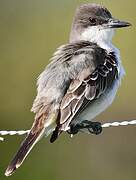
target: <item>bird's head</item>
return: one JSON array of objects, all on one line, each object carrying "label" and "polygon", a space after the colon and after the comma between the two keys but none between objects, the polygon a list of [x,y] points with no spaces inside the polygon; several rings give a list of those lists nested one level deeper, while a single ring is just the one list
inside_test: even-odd
[{"label": "bird's head", "polygon": [[77,8],[75,16],[73,22],[70,39],[70,42],[80,40],[88,40],[92,42],[97,42],[98,40],[107,41],[107,42],[111,40],[113,35],[114,31],[115,28],[119,28],[126,27],[131,25],[130,23],[113,18],[111,14],[108,10],[108,9],[100,5],[96,4],[84,4],[86,5],[82,5],[78,8]]}]

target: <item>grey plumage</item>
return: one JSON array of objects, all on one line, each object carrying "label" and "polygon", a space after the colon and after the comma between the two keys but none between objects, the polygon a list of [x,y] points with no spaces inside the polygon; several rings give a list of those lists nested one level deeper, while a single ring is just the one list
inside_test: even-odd
[{"label": "grey plumage", "polygon": [[[79,49],[75,49],[75,53],[73,50],[73,55],[70,57],[74,57],[75,58],[70,58],[68,62],[70,69],[67,68],[67,73],[68,71],[67,77],[69,77],[69,79],[72,79],[69,87],[68,87],[64,97],[63,97],[60,108],[60,119],[58,124],[60,125],[60,130],[65,130],[69,124],[72,120],[74,118],[78,115],[79,115],[79,112],[83,111],[83,106],[85,106],[90,103],[97,98],[109,88],[111,88],[112,84],[118,77],[118,71],[117,67],[118,65],[116,60],[116,56],[111,51],[109,54],[103,49],[96,45],[96,44],[85,41],[86,42],[82,41],[83,42],[70,44],[67,46],[73,46],[72,49],[74,49],[75,44]],[[79,61],[76,65],[76,69],[72,68],[72,62],[74,62],[74,68],[75,66],[75,59]],[[67,48],[65,46],[65,53],[68,54],[67,52]],[[71,75],[72,74],[75,76],[71,77]],[[72,72],[69,71],[72,70]]]},{"label": "grey plumage", "polygon": [[77,33],[81,35],[84,29],[92,25],[92,27],[94,22],[89,21],[92,19],[97,19],[97,25],[103,24],[107,22],[109,18],[112,18],[112,16],[110,12],[109,12],[107,8],[103,7],[103,6],[98,4],[94,4],[88,3],[89,4],[84,4],[77,8],[73,21],[70,36],[70,42],[74,42],[78,40],[77,38],[80,38],[77,35]]},{"label": "grey plumage", "polygon": [[76,12],[73,22],[69,43],[60,47],[55,53],[50,63],[39,77],[37,82],[38,88],[38,92],[32,108],[31,110],[36,114],[35,119],[30,132],[22,144],[20,148],[8,167],[5,174],[7,176],[11,175],[22,163],[32,148],[44,134],[46,136],[53,132],[51,138],[51,142],[54,142],[63,131],[67,131],[70,126],[74,123],[79,123],[86,118],[90,120],[109,106],[112,102],[118,89],[120,80],[123,75],[123,69],[119,58],[119,54],[116,48],[111,43],[112,36],[114,31],[112,28],[129,26],[129,23],[118,21],[113,19],[109,11],[101,5],[91,4],[82,5]]}]

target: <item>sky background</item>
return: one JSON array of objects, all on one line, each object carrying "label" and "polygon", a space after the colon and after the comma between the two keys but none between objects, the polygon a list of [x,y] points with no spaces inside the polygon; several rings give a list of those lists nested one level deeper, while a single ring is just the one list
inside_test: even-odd
[{"label": "sky background", "polygon": [[[68,42],[72,19],[76,7],[83,3],[94,1],[62,0],[10,0],[0,0],[0,81],[1,85],[0,92],[0,130],[14,130],[29,129],[33,121],[34,114],[30,112],[31,107],[36,94],[36,80],[38,76],[44,69],[57,47]],[[44,179],[53,180],[67,180],[71,179],[78,180],[86,179],[117,180],[136,180],[136,143],[135,139],[136,133],[136,126],[122,127],[104,129],[102,134],[98,136],[83,134],[79,134],[72,139],[67,134],[63,134],[54,144],[49,144],[49,138],[44,138],[38,143],[20,168],[14,175],[9,178],[11,180],[40,180]],[[112,12],[113,16],[132,23],[133,27],[130,28],[118,29],[113,40],[114,44],[121,50],[121,58],[126,71],[126,75],[123,80],[121,86],[114,102],[106,111],[96,118],[97,121],[110,122],[117,120],[122,121],[136,118],[135,101],[136,103],[136,85],[135,81],[136,73],[136,57],[135,53],[136,41],[136,0],[125,1],[121,0],[105,0],[94,2],[100,3],[107,7]],[[0,180],[6,180],[4,172],[9,162],[18,148],[25,136],[6,136],[4,142],[0,142]]]}]

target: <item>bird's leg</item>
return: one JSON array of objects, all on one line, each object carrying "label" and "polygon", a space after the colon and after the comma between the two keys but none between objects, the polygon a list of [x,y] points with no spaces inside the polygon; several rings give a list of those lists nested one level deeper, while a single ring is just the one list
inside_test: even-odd
[{"label": "bird's leg", "polygon": [[100,122],[94,122],[86,120],[83,121],[79,124],[73,125],[75,124],[71,124],[70,126],[70,130],[68,132],[69,134],[73,134],[73,135],[78,133],[80,130],[87,129],[89,132],[90,133],[98,135],[99,134],[102,132],[102,127]]}]

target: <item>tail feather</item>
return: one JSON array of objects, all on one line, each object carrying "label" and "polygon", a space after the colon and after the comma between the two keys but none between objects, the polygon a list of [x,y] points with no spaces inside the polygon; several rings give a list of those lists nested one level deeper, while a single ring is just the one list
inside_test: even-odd
[{"label": "tail feather", "polygon": [[35,120],[30,131],[30,132],[26,138],[21,145],[19,149],[11,162],[7,168],[5,172],[5,175],[8,176],[12,175],[15,170],[20,167],[23,162],[35,144],[39,141],[42,136],[46,134],[47,137],[53,130],[56,125],[56,120],[58,116],[58,109],[54,109],[53,107],[55,106],[53,104],[49,104],[47,105],[42,107],[36,115]]},{"label": "tail feather", "polygon": [[6,170],[5,175],[8,176],[12,175],[15,170],[20,167],[23,162],[28,154],[30,152],[34,145],[35,145],[42,135],[44,131],[44,128],[41,129],[35,133],[30,132],[29,134],[21,145],[21,146],[17,153],[11,162]]},{"label": "tail feather", "polygon": [[51,105],[49,105],[47,106],[42,108],[37,114],[35,118],[35,120],[29,134],[28,135],[21,145],[19,149],[11,162],[7,168],[5,172],[5,175],[8,176],[12,175],[15,170],[20,167],[23,162],[33,147],[38,141],[42,136],[46,130],[44,130],[48,127],[50,130],[50,125],[53,124],[53,120],[54,122],[57,115],[57,113],[55,113],[55,115],[52,114]]},{"label": "tail feather", "polygon": [[57,125],[51,136],[50,141],[52,144],[55,140],[56,142],[56,140],[61,133],[63,131],[60,131],[58,126]]}]

